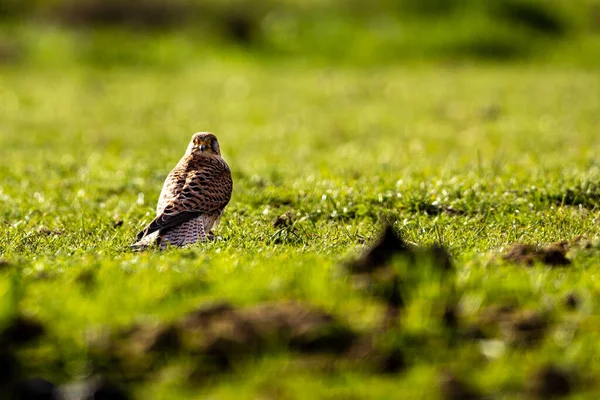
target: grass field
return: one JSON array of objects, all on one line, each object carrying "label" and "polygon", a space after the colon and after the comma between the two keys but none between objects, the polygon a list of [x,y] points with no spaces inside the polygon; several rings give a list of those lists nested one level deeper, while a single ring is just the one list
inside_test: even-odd
[{"label": "grass field", "polygon": [[[109,362],[104,372],[139,398],[165,399],[210,398],[216,399],[453,398],[452,385],[440,383],[440,374],[449,371],[488,398],[522,398],[526,393],[545,398],[537,373],[550,364],[564,371],[573,398],[595,398],[600,393],[597,336],[599,326],[600,184],[598,121],[600,78],[596,71],[564,66],[508,65],[420,65],[361,68],[321,66],[282,60],[259,61],[234,52],[217,57],[197,58],[181,67],[140,69],[126,66],[102,69],[72,65],[56,67],[4,67],[0,74],[0,251],[0,318],[6,326],[18,313],[41,322],[46,332],[40,339],[14,350],[26,376],[40,376],[59,384],[85,379],[99,368],[89,341],[107,331],[138,325],[167,324],[202,305],[226,300],[238,308],[291,299],[328,312],[359,337],[372,337],[375,348],[401,350],[407,366],[397,373],[381,373],[368,362],[358,362],[350,356],[290,351],[283,347],[250,353],[221,374],[191,379],[198,358],[184,351],[132,352],[141,365],[153,360],[140,379],[124,379]],[[138,231],[151,220],[163,179],[183,153],[193,132],[206,130],[216,133],[234,178],[234,193],[217,233],[221,239],[189,248],[133,253],[128,249]],[[407,275],[407,303],[395,327],[379,329],[386,306],[368,291],[359,289],[342,264],[361,253],[376,237],[386,219],[410,244],[446,246],[454,259],[458,331],[485,320],[492,307],[511,305],[517,310],[508,324],[477,340],[449,334],[441,317],[448,295],[432,276],[426,258],[408,269],[401,259],[393,264]],[[500,253],[512,243],[547,244],[585,237],[566,254],[573,263],[563,267],[514,265],[501,260]],[[546,322],[535,326],[534,343],[520,341],[514,320],[534,311]],[[564,305],[570,293],[572,306]]]}]

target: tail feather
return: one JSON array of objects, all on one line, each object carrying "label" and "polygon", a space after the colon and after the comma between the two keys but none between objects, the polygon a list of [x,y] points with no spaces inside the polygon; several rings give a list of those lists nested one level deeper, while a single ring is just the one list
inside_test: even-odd
[{"label": "tail feather", "polygon": [[144,236],[149,235],[159,230],[164,232],[169,229],[173,229],[184,224],[186,222],[193,219],[197,218],[200,214],[199,212],[182,212],[175,214],[162,214],[157,216],[145,229],[138,233],[137,238],[138,241],[142,239]]},{"label": "tail feather", "polygon": [[142,251],[156,244],[159,237],[159,232],[155,232],[152,234],[144,236],[131,245],[130,244],[130,249],[134,251]]},{"label": "tail feather", "polygon": [[141,251],[155,245],[162,250],[168,247],[169,245],[179,247],[198,242],[203,242],[214,239],[214,235],[211,230],[219,221],[220,214],[204,214],[189,218],[191,213],[186,213],[185,217],[182,218],[183,222],[174,226],[169,226],[166,228],[158,226],[159,216],[154,220],[143,230],[137,236],[137,241],[129,247],[135,251]]}]

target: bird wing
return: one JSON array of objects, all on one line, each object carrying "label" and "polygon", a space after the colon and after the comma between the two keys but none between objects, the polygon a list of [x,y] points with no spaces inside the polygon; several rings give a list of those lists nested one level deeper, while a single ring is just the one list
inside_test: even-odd
[{"label": "bird wing", "polygon": [[142,231],[138,235],[138,240],[158,230],[165,232],[202,214],[211,213],[222,210],[228,203],[231,197],[232,187],[232,180],[230,171],[226,163],[222,160],[210,159],[209,163],[197,170],[188,170],[183,173],[173,170],[167,180],[171,179],[174,184],[165,184],[163,190],[166,194],[161,193],[162,210],[152,222]]}]

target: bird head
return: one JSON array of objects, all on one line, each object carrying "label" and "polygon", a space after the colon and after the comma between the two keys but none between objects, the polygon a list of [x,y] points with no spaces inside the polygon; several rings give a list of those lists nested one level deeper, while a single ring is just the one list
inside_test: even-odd
[{"label": "bird head", "polygon": [[196,132],[192,137],[189,147],[190,152],[195,154],[212,155],[210,154],[219,156],[221,155],[218,141],[215,135],[209,132]]}]

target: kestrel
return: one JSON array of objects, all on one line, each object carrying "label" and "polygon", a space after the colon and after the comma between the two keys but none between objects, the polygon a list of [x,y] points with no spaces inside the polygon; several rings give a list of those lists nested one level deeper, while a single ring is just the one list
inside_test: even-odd
[{"label": "kestrel", "polygon": [[174,246],[182,246],[195,243],[199,240],[203,242],[214,237],[211,229],[219,223],[221,215],[231,197],[233,184],[229,167],[221,156],[218,140],[214,134],[207,132],[199,132],[194,134],[183,157],[166,178],[158,201],[156,218],[143,230],[137,236],[137,242],[132,245],[132,249],[143,249],[156,242],[162,250],[169,245]]}]

